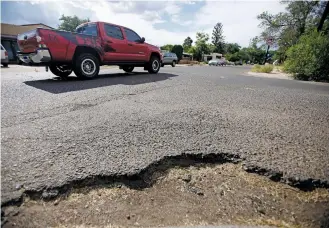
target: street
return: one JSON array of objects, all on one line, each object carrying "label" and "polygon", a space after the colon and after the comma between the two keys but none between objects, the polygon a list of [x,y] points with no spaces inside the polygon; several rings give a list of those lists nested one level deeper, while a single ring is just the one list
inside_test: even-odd
[{"label": "street", "polygon": [[68,81],[61,81],[43,68],[35,67],[10,66],[10,68],[1,68],[1,88],[2,166],[1,170],[2,194],[2,204],[19,200],[23,195],[44,194],[47,190],[60,189],[64,186],[94,178],[133,176],[166,158],[193,155],[203,156],[212,155],[215,160],[217,155],[242,164],[246,171],[260,174],[304,190],[310,190],[320,187],[329,188],[329,84],[250,76],[246,73],[251,69],[247,66],[216,67],[202,66],[177,67],[165,66],[157,75],[149,74],[138,68],[135,73],[127,74],[116,68],[103,68],[98,79],[87,81],[80,81],[72,75]]}]

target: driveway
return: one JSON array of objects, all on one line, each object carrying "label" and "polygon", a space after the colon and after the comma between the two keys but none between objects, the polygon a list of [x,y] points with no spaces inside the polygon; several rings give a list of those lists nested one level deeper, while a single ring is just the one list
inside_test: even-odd
[{"label": "driveway", "polygon": [[151,75],[142,71],[130,74],[126,74],[115,68],[102,70],[99,78],[91,81],[79,81],[73,76],[67,81],[62,81],[40,68],[13,67],[1,70],[1,97],[2,157],[1,178],[2,204],[20,199],[23,194],[41,193],[46,189],[56,189],[72,183],[99,177],[118,177],[135,175],[163,158],[193,155],[199,156],[216,155],[243,163],[246,170],[267,175],[274,180],[279,180],[301,188],[328,187],[329,177],[329,85],[327,84],[246,76],[249,67],[210,67],[206,66],[184,67],[163,67],[158,75]]}]

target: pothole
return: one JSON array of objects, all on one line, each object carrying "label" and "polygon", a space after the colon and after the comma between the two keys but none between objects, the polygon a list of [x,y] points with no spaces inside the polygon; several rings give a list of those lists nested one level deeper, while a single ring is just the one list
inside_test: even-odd
[{"label": "pothole", "polygon": [[3,221],[4,227],[124,227],[184,226],[233,224],[240,225],[270,225],[278,227],[328,227],[329,209],[329,194],[328,189],[318,188],[312,191],[304,191],[279,182],[273,182],[267,177],[245,171],[240,163],[224,163],[228,160],[233,160],[238,158],[222,156],[220,165],[217,159],[208,157],[208,163],[197,162],[198,159],[184,159],[164,160],[149,168],[137,178],[124,181],[119,179],[90,186],[86,185],[80,188],[72,187],[52,200],[44,201],[32,194],[26,197],[20,207],[12,206],[6,207],[4,211],[5,221]]}]

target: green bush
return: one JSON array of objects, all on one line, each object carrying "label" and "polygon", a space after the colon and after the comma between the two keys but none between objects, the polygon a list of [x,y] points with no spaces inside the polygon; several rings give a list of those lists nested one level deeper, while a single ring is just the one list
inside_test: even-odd
[{"label": "green bush", "polygon": [[251,71],[253,72],[262,73],[269,73],[273,71],[274,67],[275,66],[268,64],[269,65],[264,65],[262,66],[257,64],[255,65],[254,65]]},{"label": "green bush", "polygon": [[311,33],[301,36],[297,44],[289,48],[287,52],[287,58],[284,64],[284,70],[289,73],[292,73],[295,79],[307,80],[322,81],[329,81],[329,38],[328,34],[323,34],[316,31],[311,32]]},{"label": "green bush", "polygon": [[178,61],[182,59],[183,52],[183,48],[182,45],[174,45],[171,50],[171,52],[175,53],[177,55]]}]

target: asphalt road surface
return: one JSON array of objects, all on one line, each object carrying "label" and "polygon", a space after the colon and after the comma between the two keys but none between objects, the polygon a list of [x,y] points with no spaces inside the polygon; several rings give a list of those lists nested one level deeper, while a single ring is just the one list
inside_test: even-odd
[{"label": "asphalt road surface", "polygon": [[167,156],[172,156],[184,153],[225,153],[238,155],[247,166],[253,166],[279,173],[287,180],[307,180],[328,185],[329,181],[329,84],[247,76],[248,67],[163,67],[158,75],[151,75],[143,72],[126,74],[117,69],[103,69],[98,79],[90,81],[79,81],[73,76],[67,81],[61,81],[43,68],[12,67],[8,69],[1,69],[1,125],[2,129],[1,160],[2,203],[19,198],[24,191],[37,191],[59,187],[76,180],[100,176],[132,175],[139,172],[149,165]]}]

